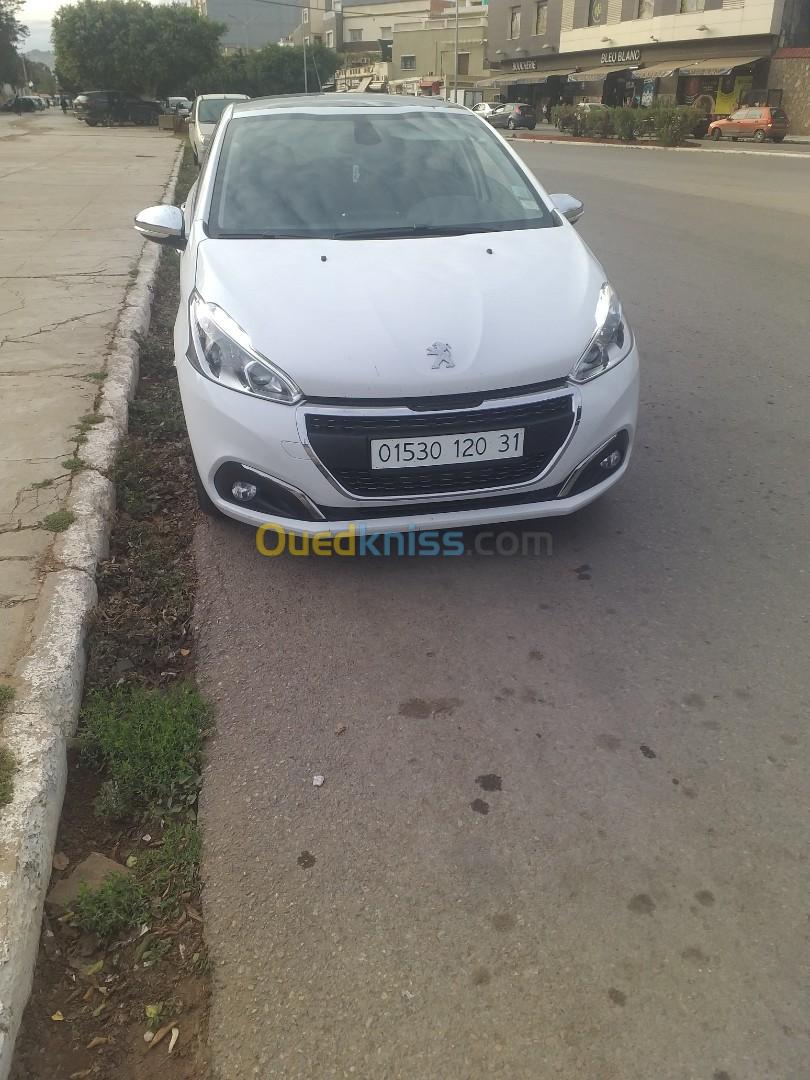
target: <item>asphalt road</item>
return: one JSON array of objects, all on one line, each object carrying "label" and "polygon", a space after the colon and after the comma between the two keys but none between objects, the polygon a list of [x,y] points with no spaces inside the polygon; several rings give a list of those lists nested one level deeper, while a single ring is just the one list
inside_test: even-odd
[{"label": "asphalt road", "polygon": [[805,1080],[810,1074],[808,811],[810,807],[807,609],[807,344],[810,339],[810,164],[800,160],[541,146],[521,148],[548,188],[584,197],[583,235],[602,260],[633,320],[644,359],[641,432],[632,469],[616,491],[578,517],[552,523],[553,556],[329,560],[262,559],[248,529],[207,522],[198,529],[200,670],[219,712],[204,791],[206,909],[215,983],[211,1043],[218,1077],[588,1080]]}]

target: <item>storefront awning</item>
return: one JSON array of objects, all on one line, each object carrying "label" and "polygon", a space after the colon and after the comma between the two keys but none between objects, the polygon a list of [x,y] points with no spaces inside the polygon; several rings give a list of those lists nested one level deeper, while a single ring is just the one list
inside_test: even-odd
[{"label": "storefront awning", "polygon": [[523,84],[537,84],[545,82],[551,77],[565,77],[569,76],[572,70],[569,65],[562,69],[558,69],[539,72],[525,73],[517,79],[517,82]]},{"label": "storefront awning", "polygon": [[739,67],[749,65],[763,58],[759,56],[739,57],[699,60],[680,64],[678,69],[681,76],[696,75],[715,76],[730,74],[735,69]]},{"label": "storefront awning", "polygon": [[632,72],[633,79],[642,79],[663,78],[673,75],[679,68],[680,62],[673,61],[664,63],[652,64]]},{"label": "storefront awning", "polygon": [[606,64],[598,67],[581,71],[571,73],[568,77],[568,81],[573,82],[600,82],[604,80],[607,75],[616,72],[631,70],[637,68],[638,64],[620,64],[612,65]]},{"label": "storefront awning", "polygon": [[476,82],[476,87],[480,88],[491,87],[500,87],[510,85],[516,83],[525,79],[525,75],[516,75],[511,73],[496,76]]}]

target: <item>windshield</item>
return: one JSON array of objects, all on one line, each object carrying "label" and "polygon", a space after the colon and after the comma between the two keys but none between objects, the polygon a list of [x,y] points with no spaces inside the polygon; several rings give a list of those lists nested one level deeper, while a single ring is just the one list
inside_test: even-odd
[{"label": "windshield", "polygon": [[220,98],[213,98],[200,101],[198,113],[198,122],[216,124],[219,120],[224,108],[234,99]]},{"label": "windshield", "polygon": [[237,118],[228,124],[216,175],[209,224],[211,237],[328,237],[354,239],[391,236],[452,234],[550,227],[558,223],[516,163],[489,128],[469,113],[402,112],[381,111],[334,115],[295,113]]}]

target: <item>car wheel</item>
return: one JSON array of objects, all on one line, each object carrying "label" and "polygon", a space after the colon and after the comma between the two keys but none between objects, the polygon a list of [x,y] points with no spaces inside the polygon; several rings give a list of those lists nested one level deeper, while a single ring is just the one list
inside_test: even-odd
[{"label": "car wheel", "polygon": [[774,136],[773,138],[773,142],[777,143],[781,143],[783,142],[785,137],[783,136]]},{"label": "car wheel", "polygon": [[718,128],[714,128],[711,133],[711,138],[715,141],[719,141],[722,137],[722,131]]},{"label": "car wheel", "polygon": [[762,129],[757,129],[755,132],[753,137],[755,142],[761,143],[765,141],[766,137],[766,132]]},{"label": "car wheel", "polygon": [[515,129],[515,123],[514,119],[510,117],[507,122],[507,127],[510,131]]},{"label": "car wheel", "polygon": [[731,136],[731,141],[736,143],[738,141],[738,137],[736,136]]},{"label": "car wheel", "polygon": [[218,509],[209,496],[203,484],[195,462],[192,460],[193,470],[194,486],[199,508],[206,515],[213,518],[224,518],[225,515]]},{"label": "car wheel", "polygon": [[93,127],[97,126],[97,121],[95,120],[87,119],[86,122],[89,127]]},{"label": "car wheel", "polygon": [[532,123],[528,125],[528,129],[531,131],[535,130],[536,124],[534,123]]}]

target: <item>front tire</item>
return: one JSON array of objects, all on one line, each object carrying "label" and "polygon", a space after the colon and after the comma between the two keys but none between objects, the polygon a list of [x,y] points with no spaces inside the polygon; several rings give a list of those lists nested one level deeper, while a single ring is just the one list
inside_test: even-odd
[{"label": "front tire", "polygon": [[711,133],[711,137],[713,141],[718,142],[722,139],[722,131],[718,128],[714,128]]},{"label": "front tire", "polygon": [[528,125],[528,130],[533,131],[536,127],[536,123],[532,123]]},{"label": "front tire", "polygon": [[512,131],[515,129],[515,122],[513,118],[509,118],[507,122],[507,128]]},{"label": "front tire", "polygon": [[764,142],[766,139],[766,132],[762,129],[757,129],[755,132],[753,137],[755,142],[760,143]]},{"label": "front tire", "polygon": [[773,142],[776,143],[782,143],[784,140],[785,136],[774,136],[773,138]]},{"label": "front tire", "polygon": [[96,127],[97,125],[97,121],[95,120],[88,119],[87,118],[86,123],[88,127]]}]

